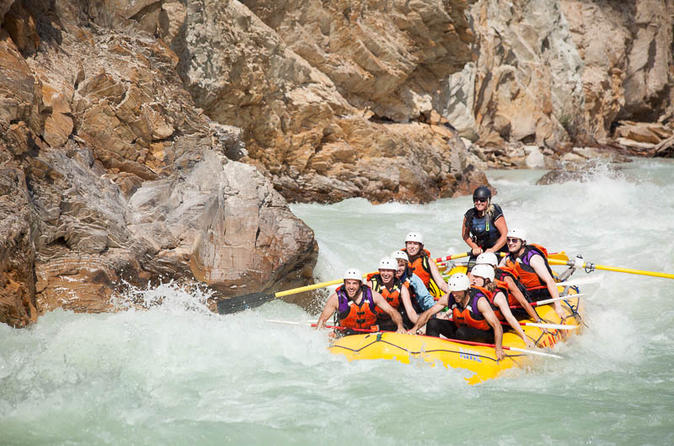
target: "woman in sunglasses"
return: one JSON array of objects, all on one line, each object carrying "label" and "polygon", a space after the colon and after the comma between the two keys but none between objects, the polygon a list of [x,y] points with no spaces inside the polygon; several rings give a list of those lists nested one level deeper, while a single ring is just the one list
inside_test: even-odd
[{"label": "woman in sunglasses", "polygon": [[462,237],[471,249],[473,258],[484,252],[507,252],[506,239],[508,231],[506,221],[500,206],[491,202],[491,191],[485,186],[480,186],[474,190],[473,197],[474,207],[465,212],[462,229]]}]

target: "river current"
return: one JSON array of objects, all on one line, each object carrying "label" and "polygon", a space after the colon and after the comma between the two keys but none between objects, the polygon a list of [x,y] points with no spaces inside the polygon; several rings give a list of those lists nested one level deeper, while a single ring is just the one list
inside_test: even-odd
[{"label": "river current", "polygon": [[[205,308],[205,294],[184,292],[169,284],[135,294],[147,303],[148,310],[131,309],[109,314],[77,314],[59,310],[42,316],[34,327],[20,331],[0,324],[0,445],[49,444],[333,444],[594,444],[674,444],[674,281],[623,273],[578,271],[573,277],[599,277],[600,281],[584,287],[586,331],[554,349],[565,358],[538,360],[529,370],[515,370],[495,380],[471,387],[464,382],[465,372],[420,364],[407,365],[386,361],[348,361],[327,351],[328,334],[305,327],[271,323],[264,320],[314,321],[321,301],[308,311],[280,300],[234,315],[214,315]],[[502,206],[509,225],[526,228],[530,240],[598,264],[674,273],[674,162],[667,160],[638,160],[616,172],[604,167],[588,173],[585,180],[545,186],[534,184],[544,171],[489,171],[488,176],[499,192],[494,201]],[[333,205],[293,205],[292,210],[314,229],[321,251],[315,274],[319,280],[337,279],[348,266],[374,270],[380,257],[400,247],[407,231],[421,231],[434,258],[467,249],[459,235],[463,213],[472,205],[469,197],[441,200],[425,205],[392,204],[374,205],[358,198]]]}]

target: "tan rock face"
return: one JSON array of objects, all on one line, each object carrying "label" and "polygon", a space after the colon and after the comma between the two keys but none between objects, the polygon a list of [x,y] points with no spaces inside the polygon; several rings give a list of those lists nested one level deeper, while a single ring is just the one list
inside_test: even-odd
[{"label": "tan rock face", "polygon": [[188,3],[185,15],[184,34],[177,39],[168,33],[181,60],[180,71],[197,103],[215,120],[244,128],[249,160],[272,177],[276,188],[293,201],[336,201],[355,196],[363,196],[374,201],[402,200],[425,201],[457,193],[468,184],[473,171],[466,162],[465,148],[459,138],[447,129],[441,130],[429,125],[446,75],[462,66],[469,58],[470,35],[464,16],[465,3],[428,1],[383,3],[363,2],[245,2],[208,0]]},{"label": "tan rock face", "polygon": [[[187,284],[206,283],[221,297],[308,282],[317,253],[312,231],[290,212],[285,201],[254,167],[229,160],[224,154],[239,158],[245,154],[238,129],[214,123],[195,106],[176,73],[177,57],[165,44],[146,34],[120,33],[107,29],[87,30],[68,18],[78,17],[79,3],[60,3],[50,14],[63,13],[59,27],[60,45],[42,44],[36,54],[25,58],[4,30],[0,42],[0,173],[0,321],[21,327],[35,320],[38,313],[61,307],[77,311],[110,311],[110,298],[123,289],[125,282],[143,287],[164,277]],[[100,3],[95,16],[102,22],[109,19],[107,8],[121,3]],[[132,22],[154,8],[150,2],[129,18]]]},{"label": "tan rock face", "polygon": [[478,54],[476,63],[467,65],[462,72],[450,76],[447,104],[442,112],[461,134],[484,146],[501,146],[506,142],[534,143],[554,149],[561,156],[568,143],[606,144],[616,137],[610,132],[618,120],[654,121],[672,115],[671,103],[674,80],[672,57],[672,13],[674,3],[670,0],[653,0],[618,2],[566,0],[547,1],[537,0],[521,0],[505,4],[492,0],[479,0],[470,9]]},{"label": "tan rock face", "polygon": [[9,152],[0,145],[0,159],[2,163],[0,170],[0,213],[3,217],[0,227],[0,322],[17,327],[23,327],[37,319],[34,276],[34,265],[35,253],[33,245],[33,238],[36,234],[31,226],[32,219],[29,203],[30,199],[28,195],[23,172],[11,159]]}]

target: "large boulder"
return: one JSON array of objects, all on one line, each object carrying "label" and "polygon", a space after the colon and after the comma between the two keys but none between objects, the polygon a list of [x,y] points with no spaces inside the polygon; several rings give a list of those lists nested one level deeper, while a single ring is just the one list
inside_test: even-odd
[{"label": "large boulder", "polygon": [[[48,33],[40,36],[39,51],[25,57],[9,34],[0,29],[0,62],[3,74],[0,78],[0,236],[0,321],[21,327],[35,320],[38,313],[61,307],[77,311],[110,311],[112,298],[130,285],[142,287],[164,280],[175,280],[186,285],[206,284],[218,298],[309,282],[317,251],[312,231],[291,213],[287,205],[269,181],[252,166],[231,160],[246,154],[238,129],[213,122],[197,108],[176,72],[178,57],[160,40],[130,28],[122,33],[105,28],[79,26],[83,13],[93,14],[102,26],[114,18],[125,26],[153,10],[152,1],[135,13],[128,8],[105,10],[121,2],[99,3],[87,11],[77,2],[59,2],[54,8],[24,0],[20,17],[34,18],[37,11],[46,22],[34,29]],[[48,38],[58,34],[58,41]]]}]

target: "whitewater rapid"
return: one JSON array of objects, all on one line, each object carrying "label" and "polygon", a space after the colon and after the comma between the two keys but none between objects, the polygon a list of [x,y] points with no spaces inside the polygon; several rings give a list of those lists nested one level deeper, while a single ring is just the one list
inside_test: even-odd
[{"label": "whitewater rapid", "polygon": [[[674,434],[674,281],[613,272],[594,272],[602,281],[586,287],[585,314],[589,329],[556,349],[565,359],[539,361],[529,370],[514,370],[501,378],[472,387],[464,383],[465,372],[420,364],[407,365],[384,361],[349,362],[327,351],[327,334],[304,327],[267,323],[265,319],[313,321],[322,302],[316,302],[309,311],[278,300],[254,310],[232,315],[214,315],[205,308],[206,293],[186,293],[169,283],[139,294],[148,310],[130,309],[110,314],[79,314],[57,311],[42,316],[33,328],[18,330],[0,324],[0,444],[407,444],[673,444]],[[667,160],[638,160],[615,172],[605,167],[589,173],[584,181],[544,186],[534,185],[544,171],[493,171],[488,174],[509,224],[526,228],[531,239],[554,251],[564,250],[594,263],[674,273],[674,162]],[[348,265],[373,271],[380,257],[400,247],[407,231],[422,231],[433,257],[466,250],[459,233],[463,214],[472,204],[469,196],[419,205],[394,203],[375,206],[357,198],[333,205],[293,205],[292,210],[314,229],[321,251],[315,272],[319,281],[337,278]]]}]

